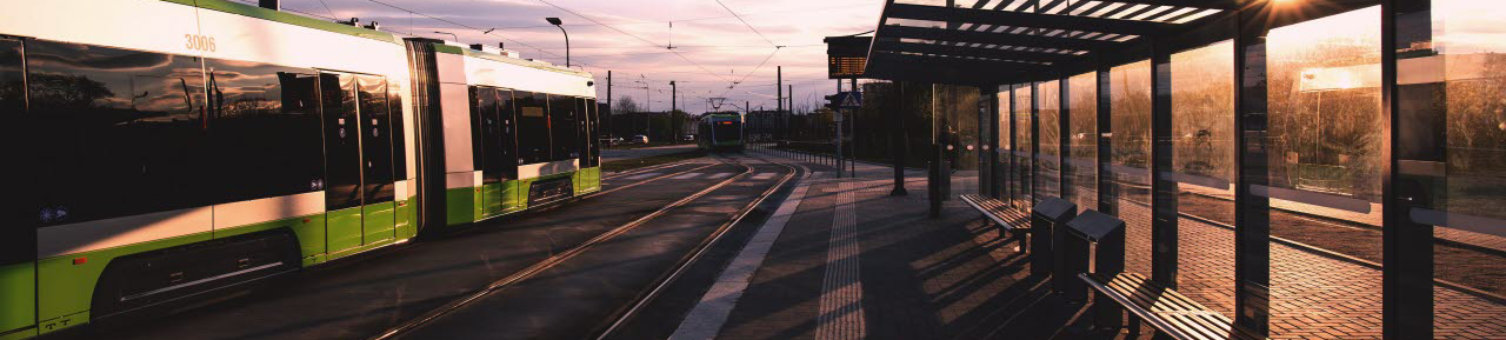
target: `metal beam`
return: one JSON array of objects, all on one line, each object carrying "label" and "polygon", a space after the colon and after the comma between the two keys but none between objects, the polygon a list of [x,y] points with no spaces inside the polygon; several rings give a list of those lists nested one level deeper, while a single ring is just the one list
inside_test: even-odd
[{"label": "metal beam", "polygon": [[986,85],[997,84],[1020,78],[1026,73],[1042,70],[1041,66],[1010,62],[962,59],[932,56],[904,55],[886,52],[877,52],[870,55],[867,69],[863,78],[934,83],[973,85]]},{"label": "metal beam", "polygon": [[1112,48],[1123,43],[1119,42],[1031,35],[972,31],[902,26],[886,25],[880,27],[875,36],[881,38],[905,38],[970,43],[976,43],[1031,47],[1054,48],[1081,50],[1094,50]]},{"label": "metal beam", "polygon": [[1143,35],[1153,35],[1176,30],[1180,25],[1155,22],[1097,18],[1054,14],[1025,13],[1017,12],[981,10],[905,4],[890,4],[885,11],[888,18],[907,19],[949,22],[963,22],[979,24],[1004,25],[1015,27],[1025,27],[1079,30],[1108,33]]},{"label": "metal beam", "polygon": [[1021,61],[1046,62],[1056,62],[1075,57],[1072,55],[1038,52],[1019,51],[950,45],[922,44],[918,43],[905,43],[894,41],[881,41],[874,44],[875,51],[883,51],[908,52],[965,57],[972,57]]}]

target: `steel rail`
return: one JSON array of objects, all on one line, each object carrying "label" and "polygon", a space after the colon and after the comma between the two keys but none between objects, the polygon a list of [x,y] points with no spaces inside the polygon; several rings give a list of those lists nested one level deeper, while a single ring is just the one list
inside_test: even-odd
[{"label": "steel rail", "polygon": [[[385,340],[395,338],[436,320],[485,297],[522,281],[531,278],[544,271],[554,267],[602,243],[625,233],[673,210],[730,184],[752,172],[752,167],[743,164],[743,172],[662,207],[653,212],[598,235],[568,250],[556,254],[494,282],[476,291],[456,299],[444,305],[424,313],[408,321],[388,329],[370,338],[374,340]],[[581,197],[588,198],[632,187],[683,173],[706,168],[717,164],[708,164],[703,166],[612,189]]]}]

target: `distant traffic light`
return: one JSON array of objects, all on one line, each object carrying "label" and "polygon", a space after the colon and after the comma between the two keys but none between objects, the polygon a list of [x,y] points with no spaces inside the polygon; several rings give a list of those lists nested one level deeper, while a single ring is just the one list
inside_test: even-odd
[{"label": "distant traffic light", "polygon": [[843,97],[841,94],[825,95],[824,97],[827,102],[824,106],[832,110],[838,110],[841,101]]}]

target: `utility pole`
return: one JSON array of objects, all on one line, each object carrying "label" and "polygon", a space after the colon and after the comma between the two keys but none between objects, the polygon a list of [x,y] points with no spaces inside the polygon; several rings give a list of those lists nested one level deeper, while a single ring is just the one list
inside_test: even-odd
[{"label": "utility pole", "polygon": [[670,131],[672,131],[672,136],[670,136],[671,141],[678,140],[679,137],[677,132],[679,127],[674,124],[675,111],[677,111],[677,86],[676,82],[672,80],[670,83],[672,89],[671,96],[671,104],[672,102],[671,110],[669,114],[670,118]]},{"label": "utility pole", "polygon": [[783,124],[782,134],[787,134],[789,127],[789,123],[794,111],[793,97],[794,93],[793,91],[792,84],[787,84],[788,89],[787,93],[789,94],[786,99],[787,99],[789,103],[787,112],[780,113],[779,115]]},{"label": "utility pole", "polygon": [[784,95],[783,89],[785,88],[779,85],[783,85],[782,78],[782,66],[776,66],[776,100],[777,104],[776,107],[776,112],[783,111]]},{"label": "utility pole", "polygon": [[[843,131],[842,130],[843,120],[842,110],[839,105],[833,112],[834,118],[834,124],[836,129],[835,156],[836,160],[837,176],[839,178],[843,176],[843,170],[845,166],[841,164],[843,157]],[[842,83],[840,78],[836,81],[837,87],[837,92],[838,94],[842,93]]]},{"label": "utility pole", "polygon": [[[852,109],[849,126],[853,129],[854,139],[851,144],[852,150],[850,157],[852,158],[850,162],[852,173],[855,177],[856,171],[857,145],[856,143],[858,130],[856,130],[856,109]],[[860,93],[857,83],[857,78],[851,78],[850,83],[851,91],[854,95]]]}]

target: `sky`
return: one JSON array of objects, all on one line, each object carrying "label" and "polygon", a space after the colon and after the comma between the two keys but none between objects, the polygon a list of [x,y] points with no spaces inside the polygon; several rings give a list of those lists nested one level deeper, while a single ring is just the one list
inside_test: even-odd
[{"label": "sky", "polygon": [[[670,80],[678,83],[681,109],[695,114],[709,110],[707,98],[726,97],[722,110],[748,102],[754,107],[775,108],[775,66],[782,66],[785,84],[794,86],[796,107],[821,105],[823,95],[836,92],[836,80],[826,79],[824,37],[862,33],[875,28],[884,0],[296,0],[283,0],[283,10],[328,18],[361,18],[362,22],[378,21],[383,31],[494,46],[500,42],[524,57],[564,65],[565,42],[559,29],[547,23],[544,17],[560,17],[570,36],[571,63],[595,75],[599,98],[606,99],[607,70],[613,71],[613,98],[629,97],[657,112],[670,107]],[[495,28],[489,35],[482,32]]]}]

